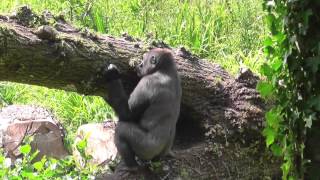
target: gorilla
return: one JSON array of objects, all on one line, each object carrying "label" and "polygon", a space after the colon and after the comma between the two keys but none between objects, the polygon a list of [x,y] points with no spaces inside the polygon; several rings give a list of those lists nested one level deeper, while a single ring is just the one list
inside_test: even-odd
[{"label": "gorilla", "polygon": [[176,125],[180,111],[180,104],[182,91],[181,89],[180,78],[178,74],[173,56],[170,50],[159,48],[151,50],[143,55],[143,61],[136,67],[137,75],[141,78],[137,85],[129,97],[125,92],[120,77],[120,73],[117,67],[111,63],[104,71],[103,76],[107,86],[108,96],[106,100],[114,110],[119,119],[115,132],[115,144],[121,157],[121,162],[129,170],[133,170],[139,167],[135,157],[144,160],[151,160],[162,156],[171,155],[171,151],[176,131]]}]

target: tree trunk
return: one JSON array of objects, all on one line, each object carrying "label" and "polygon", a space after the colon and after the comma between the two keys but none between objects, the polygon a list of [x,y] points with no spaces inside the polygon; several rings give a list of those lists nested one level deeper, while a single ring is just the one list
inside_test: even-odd
[{"label": "tree trunk", "polygon": [[[106,87],[98,82],[101,69],[111,63],[119,67],[123,75],[123,83],[129,94],[138,81],[133,66],[142,58],[142,54],[152,47],[169,47],[163,43],[154,41],[148,44],[126,35],[120,38],[116,38],[106,35],[98,35],[85,30],[79,30],[66,23],[62,17],[55,17],[49,13],[38,16],[32,13],[30,9],[22,7],[15,16],[0,16],[0,81],[8,81],[45,86],[52,88],[74,91],[88,95],[103,95]],[[184,48],[172,48],[182,82],[183,92],[181,114],[178,126],[178,143],[187,144],[201,140],[213,140],[225,143],[233,142],[250,143],[257,140],[262,142],[260,134],[264,113],[264,104],[255,89],[257,78],[248,71],[243,72],[238,78],[234,78],[218,65],[198,58],[190,53]]]}]

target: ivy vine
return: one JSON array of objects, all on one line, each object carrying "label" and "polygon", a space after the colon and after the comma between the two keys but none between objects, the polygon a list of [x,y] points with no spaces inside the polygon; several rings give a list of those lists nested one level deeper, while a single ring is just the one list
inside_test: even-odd
[{"label": "ivy vine", "polygon": [[[264,40],[264,51],[268,60],[265,64],[261,66],[261,73],[265,76],[267,80],[259,83],[257,87],[262,96],[268,98],[272,98],[275,105],[271,110],[266,113],[266,126],[262,133],[266,138],[266,144],[272,151],[276,155],[282,157],[283,163],[281,167],[283,179],[316,179],[320,178],[319,167],[320,160],[315,157],[320,151],[320,147],[318,148],[320,140],[320,85],[317,81],[320,77],[320,1],[314,0],[264,0],[264,7],[267,13],[265,20],[271,34]],[[314,138],[318,138],[318,143],[312,144]]]}]

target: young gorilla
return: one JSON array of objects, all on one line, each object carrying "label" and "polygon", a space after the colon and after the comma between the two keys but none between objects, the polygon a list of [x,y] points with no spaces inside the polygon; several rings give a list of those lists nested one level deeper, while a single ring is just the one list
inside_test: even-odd
[{"label": "young gorilla", "polygon": [[132,169],[136,169],[138,165],[135,159],[136,156],[144,160],[151,160],[157,157],[170,154],[173,143],[176,129],[176,125],[180,110],[181,90],[180,80],[173,57],[170,51],[165,49],[156,48],[143,55],[143,62],[136,67],[138,76],[142,78],[128,98],[123,88],[120,78],[120,73],[115,65],[110,65],[105,71],[104,75],[108,88],[108,97],[107,101],[114,109],[119,118],[115,133],[115,144],[122,159],[127,168]]}]

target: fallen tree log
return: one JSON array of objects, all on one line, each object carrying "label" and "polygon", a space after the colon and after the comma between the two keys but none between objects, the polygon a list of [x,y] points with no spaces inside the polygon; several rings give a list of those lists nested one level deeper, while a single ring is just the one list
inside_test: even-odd
[{"label": "fallen tree log", "polygon": [[[165,44],[154,41],[148,44],[125,34],[122,38],[116,38],[106,35],[100,35],[84,30],[77,29],[69,24],[60,16],[56,17],[47,12],[40,16],[36,15],[27,7],[21,7],[15,15],[8,16],[0,15],[0,81],[9,81],[43,86],[77,92],[88,95],[104,95],[106,87],[99,82],[100,73],[102,68],[111,63],[116,64],[122,72],[124,85],[129,94],[138,81],[133,67],[141,58],[143,53],[153,47],[169,47]],[[262,125],[264,113],[264,104],[255,88],[257,78],[248,71],[243,72],[237,78],[233,77],[217,64],[198,58],[183,48],[172,48],[182,82],[183,93],[181,115],[178,126],[178,144],[190,146],[190,142],[199,142],[199,140],[208,140],[208,142],[222,142],[226,144],[233,142],[239,142],[243,144],[249,144],[256,141],[262,142],[260,132]]]}]

